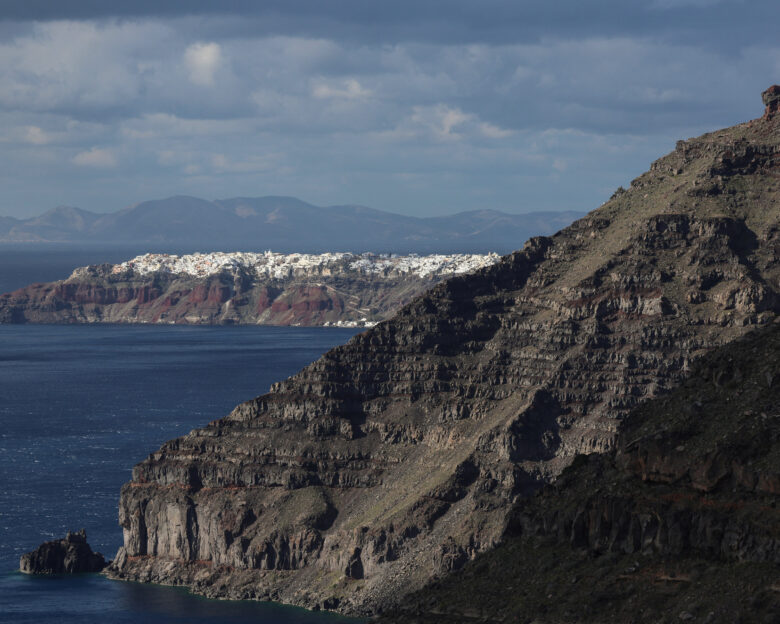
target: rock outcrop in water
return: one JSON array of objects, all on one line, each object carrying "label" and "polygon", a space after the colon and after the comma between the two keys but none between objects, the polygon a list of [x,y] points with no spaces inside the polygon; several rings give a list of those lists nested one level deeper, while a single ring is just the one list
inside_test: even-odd
[{"label": "rock outcrop in water", "polygon": [[409,256],[339,253],[317,254],[242,253],[236,252],[183,255],[147,254],[116,265],[106,264],[77,268],[68,279],[46,284],[34,284],[0,297],[0,323],[101,323],[225,324],[370,326],[389,317],[400,307],[444,279],[495,263],[500,257],[495,254],[465,254]]},{"label": "rock outcrop in water", "polygon": [[699,356],[775,319],[780,305],[780,118],[771,116],[683,142],[600,208],[554,236],[535,238],[494,266],[444,282],[400,310],[393,319],[359,335],[258,398],[238,406],[228,417],[169,442],[134,469],[132,481],[122,488],[119,515],[125,541],[109,574],[121,578],[186,585],[207,596],[262,598],[353,613],[372,613],[395,605],[436,576],[455,570],[502,540],[515,502],[554,480],[577,455],[611,450],[619,423],[639,403],[678,387]]},{"label": "rock outcrop in water", "polygon": [[106,567],[107,563],[101,553],[93,552],[87,541],[86,531],[82,529],[77,532],[68,532],[64,539],[49,541],[42,544],[35,550],[24,554],[20,559],[20,571],[27,574],[49,575],[54,574],[91,573],[100,572]]},{"label": "rock outcrop in water", "polygon": [[382,621],[410,623],[481,621],[504,622],[657,622],[675,620],[718,622],[777,622],[780,605],[780,323],[704,356],[685,383],[668,396],[642,404],[622,425],[615,453],[580,456],[558,479],[533,498],[517,502],[504,543],[451,577],[437,582],[409,599],[401,611]]}]

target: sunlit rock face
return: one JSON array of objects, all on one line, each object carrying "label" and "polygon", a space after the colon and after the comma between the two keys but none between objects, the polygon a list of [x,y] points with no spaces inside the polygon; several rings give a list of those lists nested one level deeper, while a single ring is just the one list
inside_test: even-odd
[{"label": "sunlit rock face", "polygon": [[503,537],[513,502],[555,479],[577,454],[611,449],[620,420],[639,403],[678,386],[699,356],[773,320],[777,315],[780,242],[780,122],[775,115],[685,141],[602,206],[552,237],[538,237],[496,264],[447,280],[405,306],[391,319],[358,336],[224,418],[167,443],[134,469],[133,478],[122,490],[119,518],[126,537],[111,573],[120,578],[182,584],[209,596],[265,598],[356,613],[371,613],[393,605],[437,575],[456,569]]}]

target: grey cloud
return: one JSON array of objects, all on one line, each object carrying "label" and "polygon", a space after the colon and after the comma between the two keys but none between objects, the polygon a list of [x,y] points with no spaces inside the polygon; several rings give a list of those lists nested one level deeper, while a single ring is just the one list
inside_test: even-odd
[{"label": "grey cloud", "polygon": [[[738,0],[659,0],[655,3],[634,3],[621,0],[598,0],[587,2],[572,0],[556,2],[500,0],[451,0],[445,3],[435,0],[398,0],[394,2],[367,2],[363,0],[264,0],[234,0],[228,3],[211,0],[119,0],[112,2],[97,0],[6,0],[0,10],[0,19],[21,21],[30,20],[137,18],[183,18],[206,16],[208,20],[197,20],[201,28],[216,28],[215,36],[259,36],[276,34],[367,42],[422,41],[445,43],[486,42],[496,43],[531,42],[551,36],[569,37],[635,35],[663,35],[679,41],[706,41],[714,29],[724,34],[721,46],[730,41],[773,41],[778,10],[774,0],[751,0],[749,6]],[[743,13],[741,23],[732,19],[736,10]]]},{"label": "grey cloud", "polygon": [[645,10],[611,2],[564,5],[452,2],[444,14],[439,3],[236,3],[229,13],[213,4],[187,3],[189,15],[165,3],[41,2],[3,3],[0,41],[0,214],[30,214],[64,202],[102,211],[153,197],[183,193],[206,197],[274,194],[297,195],[316,204],[359,203],[401,212],[430,214],[489,207],[513,211],[593,208],[675,145],[673,140],[760,115],[759,92],[780,77],[780,44],[762,36],[771,5],[757,1],[745,17],[740,4],[726,1],[707,6],[676,3]]}]

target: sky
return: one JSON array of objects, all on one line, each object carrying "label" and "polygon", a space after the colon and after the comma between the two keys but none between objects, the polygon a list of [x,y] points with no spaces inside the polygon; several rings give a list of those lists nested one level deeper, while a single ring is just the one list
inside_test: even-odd
[{"label": "sky", "polygon": [[25,218],[63,204],[108,213],[144,200],[183,194],[212,199],[240,196],[292,195],[317,205],[358,204],[410,215],[429,216],[486,208],[518,213],[542,210],[591,210],[648,168],[651,162],[674,148],[675,141],[761,116],[760,92],[780,79],[780,4],[775,0],[558,0],[554,2],[500,0],[278,0],[167,1],[163,0],[4,0],[0,5],[0,215]]}]

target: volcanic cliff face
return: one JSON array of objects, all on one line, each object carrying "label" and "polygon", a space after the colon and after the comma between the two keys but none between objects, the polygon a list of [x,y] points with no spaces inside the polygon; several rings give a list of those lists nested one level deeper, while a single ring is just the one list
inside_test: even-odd
[{"label": "volcanic cliff face", "polygon": [[408,600],[401,610],[384,620],[408,623],[479,620],[501,622],[658,622],[682,619],[711,622],[776,622],[780,606],[780,362],[780,324],[776,323],[702,357],[685,383],[668,396],[644,403],[622,425],[615,453],[579,456],[563,474],[534,498],[517,501],[504,543],[451,577],[436,582]]},{"label": "volcanic cliff face", "polygon": [[126,539],[111,572],[117,577],[188,585],[205,595],[266,598],[357,613],[373,612],[397,603],[437,574],[455,569],[502,538],[513,502],[556,477],[575,455],[611,449],[619,420],[640,402],[677,386],[698,356],[776,318],[778,307],[780,200],[780,118],[771,116],[683,142],[600,208],[554,236],[535,238],[494,266],[444,282],[403,308],[393,319],[359,335],[258,398],[238,406],[228,417],[166,444],[134,469],[132,481],[123,487],[119,512]]},{"label": "volcanic cliff face", "polygon": [[45,284],[36,284],[0,296],[0,323],[147,323],[371,326],[393,314],[397,309],[434,285],[451,276],[495,263],[500,258],[495,254],[466,254],[422,256],[358,255],[348,253],[310,254],[246,253],[237,252],[184,255],[147,254],[116,265],[106,264],[79,268],[66,280]]}]

